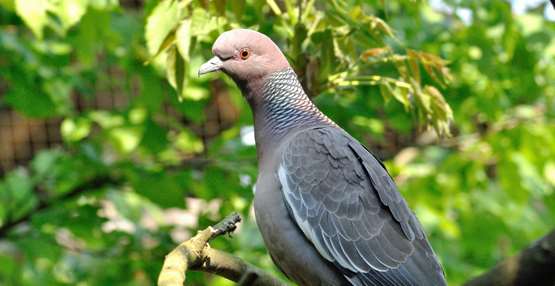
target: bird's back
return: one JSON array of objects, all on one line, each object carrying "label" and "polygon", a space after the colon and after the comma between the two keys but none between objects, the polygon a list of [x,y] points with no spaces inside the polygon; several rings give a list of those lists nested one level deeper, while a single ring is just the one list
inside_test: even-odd
[{"label": "bird's back", "polygon": [[[443,273],[435,255],[418,221],[397,190],[395,185],[382,164],[355,139],[337,126],[326,124],[305,129],[292,135],[284,144],[280,151],[277,168],[278,185],[290,218],[303,233],[304,237],[323,260],[333,264],[335,271],[341,274],[349,281],[348,285],[445,285]],[[281,234],[273,233],[274,238]]]}]

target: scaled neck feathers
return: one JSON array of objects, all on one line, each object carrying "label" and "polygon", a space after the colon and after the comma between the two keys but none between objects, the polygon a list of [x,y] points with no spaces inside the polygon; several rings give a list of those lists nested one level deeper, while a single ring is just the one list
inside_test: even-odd
[{"label": "scaled neck feathers", "polygon": [[288,68],[269,75],[263,79],[262,83],[258,84],[258,88],[250,89],[247,97],[254,113],[256,143],[260,158],[262,150],[262,146],[270,146],[278,143],[289,134],[296,131],[316,126],[336,125],[314,105],[304,91],[295,73],[291,68]]}]

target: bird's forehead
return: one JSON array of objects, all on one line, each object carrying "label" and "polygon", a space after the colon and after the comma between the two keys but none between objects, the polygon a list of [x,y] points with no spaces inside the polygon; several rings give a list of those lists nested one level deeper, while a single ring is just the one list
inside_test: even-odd
[{"label": "bird's forehead", "polygon": [[228,32],[224,32],[224,33],[220,35],[214,43],[212,49],[213,53],[216,55],[221,57],[230,54],[232,55],[237,48],[237,39],[232,35]]},{"label": "bird's forehead", "polygon": [[264,35],[255,31],[246,29],[235,29],[222,33],[213,44],[212,50],[214,54],[221,57],[225,57],[232,56],[234,52],[242,48],[248,47],[253,48],[266,38]]}]

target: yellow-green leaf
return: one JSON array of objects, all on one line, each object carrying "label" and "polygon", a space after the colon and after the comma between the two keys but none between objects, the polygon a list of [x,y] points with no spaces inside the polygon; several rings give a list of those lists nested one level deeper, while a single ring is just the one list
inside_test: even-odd
[{"label": "yellow-green leaf", "polygon": [[157,54],[164,41],[170,32],[174,30],[179,23],[181,15],[178,3],[178,1],[172,0],[163,0],[157,5],[147,19],[145,31],[145,37],[149,53],[153,55]]},{"label": "yellow-green leaf", "polygon": [[190,56],[189,58],[189,53],[191,42],[191,21],[190,19],[186,19],[181,22],[176,32],[176,40],[177,46],[179,53],[183,58],[186,62],[189,62]]},{"label": "yellow-green leaf", "polygon": [[64,32],[79,22],[81,18],[85,13],[87,9],[88,4],[89,0],[62,0],[60,1],[52,1],[53,5],[52,4],[51,11],[53,12],[60,18],[62,27]]},{"label": "yellow-green leaf", "polygon": [[178,134],[177,139],[176,137],[174,141],[175,143],[177,148],[181,151],[188,153],[198,153],[203,151],[203,145],[201,140],[194,134],[188,130],[184,129],[183,131]]},{"label": "yellow-green leaf", "polygon": [[48,2],[41,0],[15,0],[15,9],[17,14],[22,18],[25,23],[32,31],[37,38],[42,38],[43,34],[43,28],[47,25],[48,21],[47,11],[48,9]]},{"label": "yellow-green leaf", "polygon": [[267,3],[275,14],[277,15],[281,15],[281,10],[277,4],[274,0],[266,0]]},{"label": "yellow-green leaf", "polygon": [[166,68],[167,78],[171,86],[175,88],[179,99],[182,99],[183,93],[183,89],[186,79],[186,63],[184,59],[180,54],[178,49],[176,45],[172,45],[168,50],[167,55]]},{"label": "yellow-green leaf", "polygon": [[176,39],[176,35],[175,32],[171,31],[166,37],[160,46],[158,50],[153,56],[152,58],[155,58],[162,53],[168,49],[171,45],[175,44]]},{"label": "yellow-green leaf", "polygon": [[71,118],[66,118],[62,123],[61,128],[61,132],[62,136],[66,141],[70,142],[74,142],[79,141],[83,139],[88,136],[91,130],[91,123],[89,119],[85,118],[79,118],[75,119]]}]

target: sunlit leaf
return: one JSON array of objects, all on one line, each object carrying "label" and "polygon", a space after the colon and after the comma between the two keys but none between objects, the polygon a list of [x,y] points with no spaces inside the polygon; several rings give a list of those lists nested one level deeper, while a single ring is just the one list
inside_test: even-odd
[{"label": "sunlit leaf", "polygon": [[203,145],[201,140],[192,133],[188,131],[184,130],[184,131],[180,132],[174,140],[177,147],[182,151],[188,153],[197,153],[202,151],[203,149]]},{"label": "sunlit leaf", "polygon": [[431,86],[425,86],[424,91],[424,97],[430,99],[430,103],[429,107],[431,110],[431,120],[438,134],[450,136],[450,129],[449,125],[453,119],[453,115],[452,111],[450,107],[445,100],[443,96],[435,87]]},{"label": "sunlit leaf", "polygon": [[192,13],[190,20],[191,21],[189,30],[190,34],[190,38],[194,36],[204,38],[209,34],[214,31],[221,29],[222,26],[226,24],[227,18],[220,17],[216,17],[208,13],[205,9],[199,8],[195,8]]},{"label": "sunlit leaf", "polygon": [[47,11],[49,2],[42,0],[15,0],[15,8],[17,13],[25,22],[33,32],[38,38],[42,38],[43,34],[43,28],[47,25],[48,21]]},{"label": "sunlit leaf", "polygon": [[175,45],[169,49],[167,53],[166,66],[166,71],[168,80],[171,86],[175,88],[179,99],[183,98],[183,90],[186,80],[186,72],[187,66],[184,58],[180,54],[178,49]]},{"label": "sunlit leaf", "polygon": [[166,36],[166,37],[163,41],[158,50],[153,56],[153,58],[155,58],[159,55],[167,50],[169,50],[167,49],[175,44],[176,44],[176,33],[172,31]]},{"label": "sunlit leaf", "polygon": [[180,5],[178,5],[179,1],[173,0],[162,0],[156,7],[148,17],[147,20],[145,30],[145,37],[148,49],[151,55],[157,54],[166,38],[177,26],[181,17]]},{"label": "sunlit leaf", "polygon": [[81,118],[66,118],[63,122],[61,126],[61,133],[63,137],[66,141],[71,142],[79,141],[83,139],[88,136],[91,130],[91,122],[86,118],[79,117]]},{"label": "sunlit leaf", "polygon": [[176,35],[176,42],[179,53],[184,59],[186,64],[190,61],[189,52],[191,44],[191,19],[184,19],[180,24],[177,30]]},{"label": "sunlit leaf", "polygon": [[123,153],[128,153],[134,150],[139,144],[142,137],[142,132],[140,128],[128,126],[121,127],[115,128],[109,131],[109,135],[113,143],[117,150]]},{"label": "sunlit leaf", "polygon": [[88,4],[89,0],[60,0],[56,1],[51,1],[52,7],[50,10],[54,12],[60,19],[62,26],[64,32],[71,27],[80,21],[81,17],[85,14]]},{"label": "sunlit leaf", "polygon": [[266,0],[267,3],[275,14],[277,15],[281,15],[281,10],[277,4],[274,0]]},{"label": "sunlit leaf", "polygon": [[551,161],[549,161],[545,166],[544,171],[544,175],[547,181],[553,186],[555,186],[555,162]]}]

